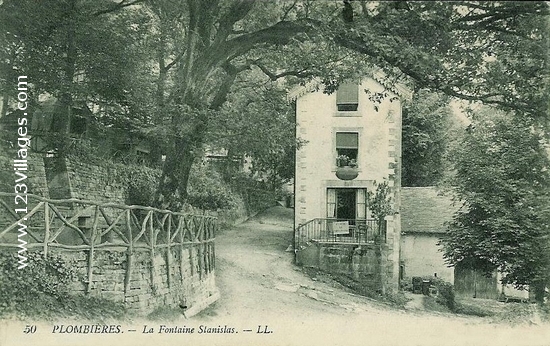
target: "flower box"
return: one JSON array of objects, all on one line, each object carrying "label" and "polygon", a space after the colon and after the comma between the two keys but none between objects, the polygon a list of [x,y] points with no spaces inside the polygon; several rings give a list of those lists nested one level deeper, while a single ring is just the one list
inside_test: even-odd
[{"label": "flower box", "polygon": [[342,167],[338,167],[336,171],[336,176],[341,180],[351,180],[355,179],[358,175],[358,171],[357,167],[344,166]]}]

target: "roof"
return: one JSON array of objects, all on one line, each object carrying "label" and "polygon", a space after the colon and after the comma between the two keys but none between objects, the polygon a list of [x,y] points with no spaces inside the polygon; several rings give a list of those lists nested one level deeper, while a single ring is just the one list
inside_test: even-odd
[{"label": "roof", "polygon": [[[393,83],[389,81],[386,75],[383,71],[379,69],[375,69],[371,74],[366,77],[370,77],[380,84],[385,88],[393,92],[400,97],[408,101],[412,100],[413,93],[405,84],[397,82]],[[292,101],[297,99],[306,94],[311,92],[318,91],[321,87],[322,83],[319,78],[316,78],[302,86],[298,86],[294,88],[289,92],[287,96],[287,100]]]},{"label": "roof", "polygon": [[401,227],[403,232],[428,233],[435,234],[445,232],[445,223],[451,221],[454,213],[459,207],[454,206],[451,197],[442,194],[434,187],[403,187],[401,193]]}]

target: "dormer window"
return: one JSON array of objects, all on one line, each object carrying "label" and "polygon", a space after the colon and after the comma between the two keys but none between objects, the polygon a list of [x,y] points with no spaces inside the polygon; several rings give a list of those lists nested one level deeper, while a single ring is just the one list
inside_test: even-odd
[{"label": "dormer window", "polygon": [[337,110],[342,112],[353,111],[357,111],[358,107],[358,84],[354,83],[344,83],[339,86],[336,95]]}]

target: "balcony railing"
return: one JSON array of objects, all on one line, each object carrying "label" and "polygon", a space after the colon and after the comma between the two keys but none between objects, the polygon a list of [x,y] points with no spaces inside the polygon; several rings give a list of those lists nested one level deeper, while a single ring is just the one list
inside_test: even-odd
[{"label": "balcony railing", "polygon": [[348,219],[322,218],[315,218],[299,226],[296,231],[296,249],[300,249],[305,246],[309,242],[323,242],[360,244],[373,243],[377,237],[381,242],[385,242],[386,226],[385,220],[379,229],[377,222],[373,219]]}]

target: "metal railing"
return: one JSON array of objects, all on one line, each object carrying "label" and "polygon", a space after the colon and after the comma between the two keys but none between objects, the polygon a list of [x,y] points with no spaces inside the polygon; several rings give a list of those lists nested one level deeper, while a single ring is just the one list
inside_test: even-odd
[{"label": "metal railing", "polygon": [[297,227],[295,235],[295,241],[296,249],[300,249],[306,246],[310,242],[320,242],[343,243],[361,244],[374,243],[376,238],[385,243],[386,226],[386,222],[383,222],[380,229],[375,219],[351,219],[319,218],[315,218]]}]

